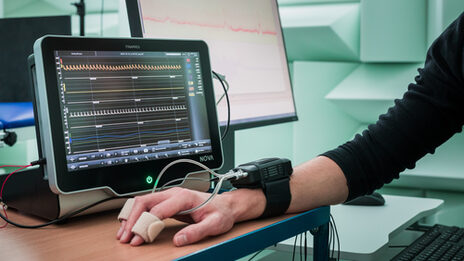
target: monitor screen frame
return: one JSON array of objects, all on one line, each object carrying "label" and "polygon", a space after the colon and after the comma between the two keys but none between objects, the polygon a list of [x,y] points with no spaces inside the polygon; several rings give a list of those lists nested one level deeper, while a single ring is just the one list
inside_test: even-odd
[{"label": "monitor screen frame", "polygon": [[[294,115],[281,117],[270,119],[256,119],[244,122],[235,123],[231,123],[229,127],[231,131],[252,128],[259,127],[276,124],[298,121],[298,119],[293,88],[292,79],[289,75],[290,85],[292,95],[294,107]],[[142,18],[140,15],[140,8],[138,0],[125,0],[131,36],[136,37],[143,38],[142,22]],[[283,34],[282,28],[280,25],[280,32],[279,32],[282,36],[283,45],[285,50],[284,54],[287,61],[288,61],[287,56],[285,45],[285,40]],[[279,13],[277,0],[273,0],[277,8],[278,23],[281,25],[280,15]],[[287,72],[290,74],[289,64],[287,62]],[[225,123],[221,123],[221,127],[225,127]]]},{"label": "monitor screen frame", "polygon": [[[150,190],[154,186],[145,181],[150,175],[154,180],[163,167],[177,158],[160,159],[122,165],[118,165],[72,172],[68,171],[66,164],[65,140],[63,130],[63,121],[61,116],[60,99],[56,70],[55,51],[118,51],[127,52],[131,51],[160,52],[198,52],[200,56],[208,121],[212,152],[183,156],[181,158],[188,158],[201,162],[212,169],[220,168],[223,162],[222,148],[215,104],[208,48],[205,42],[192,40],[163,40],[124,38],[90,38],[55,36],[44,36],[36,41],[34,48],[34,53],[38,86],[35,90],[42,150],[46,160],[45,173],[49,180],[49,184],[52,191],[58,194],[67,194],[92,190],[106,189],[119,196],[132,194]],[[198,171],[198,168],[182,164],[173,168],[169,175],[164,175],[160,182],[160,186],[171,179],[184,177],[191,172]]]}]

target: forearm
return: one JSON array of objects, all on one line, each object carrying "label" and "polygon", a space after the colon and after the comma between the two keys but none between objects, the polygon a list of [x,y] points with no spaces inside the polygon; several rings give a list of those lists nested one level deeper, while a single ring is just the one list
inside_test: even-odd
[{"label": "forearm", "polygon": [[[129,243],[134,246],[141,245],[144,241],[140,234],[133,233],[132,229],[141,215],[146,211],[162,220],[173,216],[185,221],[186,220],[195,223],[185,227],[174,235],[173,241],[176,246],[182,246],[196,242],[208,236],[216,235],[224,233],[231,229],[234,223],[259,218],[263,213],[266,206],[266,197],[261,189],[239,189],[221,194],[214,198],[210,203],[198,210],[190,213],[188,217],[175,215],[181,211],[188,210],[206,200],[210,194],[179,188],[174,188],[167,190],[136,197],[130,214],[122,222],[116,237],[121,243]],[[324,205],[342,202],[347,196],[346,180],[337,165],[329,159],[324,157],[319,157],[311,161],[295,168],[290,181],[290,189],[292,196],[291,204],[287,212],[299,212]]]},{"label": "forearm", "polygon": [[286,213],[293,213],[307,210],[326,205],[332,205],[341,203],[345,201],[348,195],[348,188],[346,179],[341,169],[335,162],[328,158],[323,156],[320,156],[302,164],[294,168],[294,171],[290,180],[290,188],[292,196],[291,203]]},{"label": "forearm", "polygon": [[[348,195],[348,189],[345,177],[337,164],[327,157],[318,157],[314,159],[296,167],[295,168],[290,180],[290,189],[292,196],[291,203],[286,213],[293,213],[308,210],[319,206],[337,204],[345,201]],[[226,201],[236,222],[257,218],[261,216],[264,211],[266,204],[266,199],[261,189],[239,189],[234,191],[221,194],[222,200]]]}]

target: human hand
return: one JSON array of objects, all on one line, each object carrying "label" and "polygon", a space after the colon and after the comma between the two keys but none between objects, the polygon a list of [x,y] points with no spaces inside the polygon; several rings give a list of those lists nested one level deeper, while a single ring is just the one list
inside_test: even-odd
[{"label": "human hand", "polygon": [[[193,223],[178,232],[173,239],[173,243],[177,246],[182,246],[196,242],[208,236],[217,235],[224,233],[230,230],[235,222],[259,216],[259,207],[258,212],[250,210],[246,215],[242,213],[247,207],[246,203],[239,207],[237,203],[245,199],[252,190],[246,190],[223,193],[215,197],[210,203],[188,215],[175,215],[181,211],[190,209],[204,202],[209,196],[209,194],[182,188],[173,188],[164,191],[148,194],[143,196],[135,197],[135,201],[128,219],[121,222],[121,226],[117,234],[117,238],[122,243],[129,243],[134,246],[140,245],[144,242],[143,238],[130,232],[132,228],[142,213],[146,211],[156,216],[161,220],[172,217],[181,221]],[[261,212],[264,210],[265,198],[263,204]],[[257,206],[250,205],[251,209]],[[254,194],[261,192],[253,191]],[[253,216],[254,212],[258,213]]]}]

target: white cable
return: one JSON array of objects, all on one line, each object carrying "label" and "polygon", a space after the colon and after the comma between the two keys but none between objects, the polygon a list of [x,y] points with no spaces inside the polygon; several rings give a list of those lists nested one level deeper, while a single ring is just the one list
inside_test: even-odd
[{"label": "white cable", "polygon": [[188,214],[193,212],[204,206],[210,202],[218,193],[221,187],[225,177],[221,177],[218,182],[215,188],[208,199],[199,205],[191,209],[182,211],[177,214],[181,215]]},{"label": "white cable", "polygon": [[212,175],[216,177],[220,177],[221,175],[216,173],[203,164],[193,160],[189,159],[179,159],[174,161],[173,161],[164,167],[159,174],[153,187],[152,192],[153,193],[155,192],[158,184],[162,176],[163,176],[167,169],[176,164],[181,163],[190,163],[198,166],[209,172]]},{"label": "white cable", "polygon": [[[155,182],[152,192],[153,193],[157,191],[157,186],[161,178],[167,170],[167,169],[176,164],[181,163],[190,163],[198,166],[209,172],[212,175],[219,178],[219,180],[215,188],[208,199],[199,205],[191,209],[182,211],[177,214],[180,215],[187,214],[197,210],[202,207],[209,203],[218,193],[222,185],[223,181],[233,178],[237,179],[245,177],[249,174],[240,170],[235,171],[231,170],[224,174],[219,174],[213,171],[203,164],[193,160],[189,159],[179,159],[170,163],[163,168],[159,174]],[[158,190],[162,190],[163,187],[170,182],[174,182],[172,181],[167,182],[162,188]]]},{"label": "white cable", "polygon": [[[203,178],[195,177],[186,177],[184,178],[178,178],[170,181],[166,183],[158,189],[160,190],[164,190],[165,188],[173,183],[179,182],[180,181],[195,180],[200,181],[209,182],[212,180]],[[184,184],[184,182],[183,182],[179,184],[174,185],[176,186],[180,186]]]}]

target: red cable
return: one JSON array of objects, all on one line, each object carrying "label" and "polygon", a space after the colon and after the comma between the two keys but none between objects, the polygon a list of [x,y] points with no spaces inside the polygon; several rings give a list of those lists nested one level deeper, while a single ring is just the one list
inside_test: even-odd
[{"label": "red cable", "polygon": [[[5,166],[12,167],[14,166],[19,167],[19,168],[12,172],[7,176],[3,182],[0,192],[0,199],[3,199],[3,190],[6,183],[9,178],[15,173],[21,170],[29,167],[33,165],[31,164],[27,165],[6,165],[0,166],[0,168],[5,167]],[[6,218],[8,218],[6,211],[6,206],[4,206],[2,207]],[[3,224],[5,225],[0,226],[0,229],[6,227],[6,226],[8,223]]]},{"label": "red cable", "polygon": [[29,167],[33,165],[31,164],[27,165],[23,165],[21,166],[17,169],[8,175],[3,182],[0,192],[0,198],[3,198],[3,190],[6,183],[9,178],[15,173],[21,170]]},{"label": "red cable", "polygon": [[9,167],[22,167],[25,165],[4,165],[0,166],[0,168]]}]

